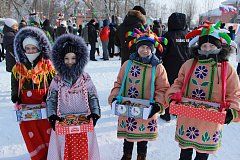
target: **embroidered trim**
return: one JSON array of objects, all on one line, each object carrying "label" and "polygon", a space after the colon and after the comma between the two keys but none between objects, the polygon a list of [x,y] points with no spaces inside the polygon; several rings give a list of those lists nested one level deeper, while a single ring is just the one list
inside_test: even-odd
[{"label": "embroidered trim", "polygon": [[208,100],[211,100],[212,98],[213,87],[214,77],[216,69],[219,69],[215,66],[217,65],[213,65],[211,69],[210,78],[210,82],[208,96]]},{"label": "embroidered trim", "polygon": [[150,133],[140,134],[134,133],[130,133],[123,131],[119,131],[118,130],[117,135],[118,138],[123,137],[129,139],[151,139],[149,140],[153,139],[152,140],[157,138],[158,136],[158,134],[156,133]]},{"label": "embroidered trim", "polygon": [[176,135],[175,136],[175,140],[180,143],[178,144],[183,147],[193,147],[197,149],[197,150],[206,151],[214,151],[218,150],[221,146],[221,140],[219,140],[217,144],[213,145],[215,144],[200,144],[196,142],[188,141],[181,138],[180,136]]},{"label": "embroidered trim", "polygon": [[145,88],[144,90],[146,82],[145,79],[146,81],[146,74],[147,66],[145,66],[144,69],[142,77],[143,77],[142,80],[143,78],[142,91],[142,97],[141,97],[143,100],[145,93]]}]

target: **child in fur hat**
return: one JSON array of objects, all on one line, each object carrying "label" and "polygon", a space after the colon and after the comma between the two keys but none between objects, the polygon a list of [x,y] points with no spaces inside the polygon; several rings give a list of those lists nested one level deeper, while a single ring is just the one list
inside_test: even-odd
[{"label": "child in fur hat", "polygon": [[[238,76],[232,65],[228,61],[230,50],[231,39],[224,30],[219,29],[220,23],[215,24],[207,23],[186,35],[186,38],[197,36],[190,41],[190,45],[192,45],[198,41],[198,45],[191,49],[195,57],[185,62],[182,66],[178,74],[178,78],[174,82],[170,89],[166,92],[166,98],[168,102],[174,101],[181,102],[183,97],[188,97],[205,101],[212,101],[220,104],[220,108],[219,111],[226,111],[226,115],[225,124],[228,124],[233,121],[239,121],[240,105],[240,88]],[[175,137],[175,139],[178,143],[181,149],[180,158],[179,160],[192,160],[193,149],[197,150],[195,160],[207,160],[210,154],[215,153],[220,148],[221,144],[223,125],[221,124],[183,116],[178,116]],[[226,44],[223,43],[225,39]]]},{"label": "child in fur hat", "polygon": [[135,41],[137,53],[132,53],[129,60],[124,63],[120,70],[116,81],[108,99],[109,104],[116,100],[117,102],[121,102],[121,96],[148,100],[153,107],[151,111],[147,120],[136,118],[119,116],[118,121],[118,126],[117,137],[123,139],[124,139],[123,150],[123,155],[122,160],[131,160],[134,142],[137,142],[137,159],[145,160],[147,153],[147,145],[148,141],[152,141],[156,139],[158,135],[157,122],[157,112],[161,113],[164,111],[165,99],[164,97],[165,93],[170,86],[167,78],[167,74],[160,60],[156,57],[155,52],[155,45],[161,52],[163,48],[160,43],[163,39],[166,45],[167,40],[162,38],[157,37],[154,33],[147,28],[144,32],[142,32],[135,28],[135,32],[128,32],[128,36],[136,38],[129,42],[129,48]]},{"label": "child in fur hat", "polygon": [[[51,46],[46,36],[42,30],[35,27],[25,27],[20,30],[17,34],[14,40],[14,52],[17,62],[14,66],[12,70],[12,74],[11,87],[12,91],[11,96],[12,102],[16,104],[16,108],[21,104],[25,104],[29,105],[34,104],[40,104],[44,106],[46,99],[48,85],[51,81],[54,75],[54,68],[50,60],[48,55],[51,50]],[[42,160],[47,158],[48,146],[50,135],[51,128],[49,123],[47,119],[39,119],[41,120],[24,121],[20,122],[20,129],[27,147],[29,153],[32,160]]]},{"label": "child in fur hat", "polygon": [[80,133],[61,135],[57,134],[57,128],[58,122],[63,120],[62,117],[75,114],[86,115],[86,118],[90,121],[89,125],[95,126],[97,121],[100,117],[100,108],[96,89],[89,75],[83,70],[88,61],[89,55],[86,44],[82,38],[78,36],[66,34],[59,37],[56,41],[53,47],[52,60],[58,74],[53,80],[50,87],[47,99],[47,114],[52,127],[52,129],[49,147],[48,160],[68,160],[77,159],[100,160],[96,136],[94,130],[92,132],[84,131]]}]

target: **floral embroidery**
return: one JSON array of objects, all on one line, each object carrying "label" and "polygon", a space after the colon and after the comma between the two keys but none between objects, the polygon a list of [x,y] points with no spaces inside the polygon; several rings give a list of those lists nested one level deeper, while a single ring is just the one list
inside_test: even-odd
[{"label": "floral embroidery", "polygon": [[136,98],[139,94],[139,93],[135,87],[131,86],[128,90],[128,96],[131,98]]},{"label": "floral embroidery", "polygon": [[146,128],[150,129],[151,132],[155,132],[155,131],[157,127],[157,121],[153,119],[154,120],[152,120],[148,123],[148,127]]},{"label": "floral embroidery", "polygon": [[195,76],[198,78],[202,79],[206,77],[208,72],[207,68],[204,66],[200,66],[196,69],[195,74]]},{"label": "floral embroidery", "polygon": [[187,136],[191,139],[195,139],[198,135],[199,137],[199,130],[194,127],[189,127],[186,132],[186,136]]},{"label": "floral embroidery", "polygon": [[192,91],[192,97],[195,98],[201,99],[205,99],[205,95],[207,95],[202,91],[204,90],[199,89],[195,89],[197,90]]},{"label": "floral embroidery", "polygon": [[213,136],[213,140],[216,144],[221,138],[221,131],[216,131],[214,135]]},{"label": "floral embroidery", "polygon": [[131,71],[130,71],[132,76],[137,77],[139,76],[137,75],[139,75],[141,70],[139,66],[134,65],[133,67],[132,65]]},{"label": "floral embroidery", "polygon": [[126,121],[128,129],[128,130],[132,131],[136,129],[137,127],[137,123],[134,118],[129,117]]}]

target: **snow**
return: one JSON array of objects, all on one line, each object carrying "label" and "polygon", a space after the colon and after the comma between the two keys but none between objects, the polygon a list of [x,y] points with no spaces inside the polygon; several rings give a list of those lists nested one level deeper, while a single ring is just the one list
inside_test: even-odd
[{"label": "snow", "polygon": [[[120,62],[118,58],[114,58],[109,61],[105,61],[89,62],[86,68],[86,70],[90,75],[98,91],[102,113],[102,117],[98,122],[96,129],[101,158],[103,160],[120,160],[122,155],[123,140],[116,138],[116,133],[117,117],[112,114],[107,101],[108,96],[115,80],[120,67]],[[10,99],[11,90],[10,83],[10,73],[5,72],[5,62],[0,63],[0,160],[28,160],[29,156],[19,129],[18,123],[16,121],[15,114],[13,110],[13,105]],[[171,123],[166,123],[159,119],[158,125],[159,129],[159,135],[158,140],[148,143],[148,150],[147,159],[152,160],[174,160],[178,159],[180,150],[177,144],[174,140],[175,127],[176,123],[176,119],[172,117]],[[225,126],[223,133],[222,147],[217,153],[216,155],[210,155],[209,160],[239,160],[240,158],[239,146],[240,140],[240,125],[235,123]],[[133,159],[136,159],[136,146],[135,144],[133,154]],[[235,57],[234,55],[231,59],[232,63],[236,68]]]},{"label": "snow", "polygon": [[227,1],[223,1],[222,4],[225,5],[236,5],[237,1],[239,4],[239,0],[225,0]]}]

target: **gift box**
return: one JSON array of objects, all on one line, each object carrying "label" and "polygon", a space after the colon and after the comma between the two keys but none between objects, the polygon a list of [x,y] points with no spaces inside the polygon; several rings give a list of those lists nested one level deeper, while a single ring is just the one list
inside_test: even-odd
[{"label": "gift box", "polygon": [[25,121],[29,121],[42,119],[46,119],[47,117],[45,105],[41,104],[19,104],[15,105],[15,107],[17,120],[18,122]]},{"label": "gift box", "polygon": [[84,115],[73,114],[69,115],[63,115],[60,117],[64,120],[60,122],[57,121],[55,127],[55,131],[57,135],[61,135],[72,134],[86,132],[93,132],[93,127],[94,129],[93,122],[94,121],[87,119],[88,118]]},{"label": "gift box", "polygon": [[195,118],[197,119],[220,124],[224,124],[226,115],[226,112],[219,112],[220,105],[219,103],[204,101],[188,98],[182,98],[182,102],[177,103],[174,101],[170,103],[169,113],[170,111],[170,113],[175,115],[182,116],[190,118]]},{"label": "gift box", "polygon": [[148,117],[150,113],[152,107],[149,102],[149,100],[138,99],[134,98],[123,97],[121,103],[119,103],[116,101],[112,103],[112,110],[113,114],[117,115],[118,116],[122,116],[136,118],[144,119],[148,119]]}]

